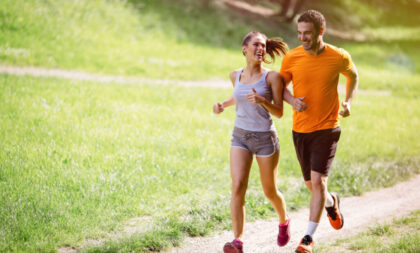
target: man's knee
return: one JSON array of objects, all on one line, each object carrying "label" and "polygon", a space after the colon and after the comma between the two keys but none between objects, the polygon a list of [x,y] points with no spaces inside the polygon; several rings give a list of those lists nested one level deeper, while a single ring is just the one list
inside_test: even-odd
[{"label": "man's knee", "polygon": [[318,191],[325,191],[327,186],[327,177],[325,176],[312,176],[311,179],[311,186],[313,190]]}]

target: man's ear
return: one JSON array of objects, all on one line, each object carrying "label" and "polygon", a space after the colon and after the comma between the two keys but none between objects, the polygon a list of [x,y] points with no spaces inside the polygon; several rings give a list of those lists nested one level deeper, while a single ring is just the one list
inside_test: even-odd
[{"label": "man's ear", "polygon": [[323,36],[325,31],[325,27],[321,27],[320,30],[319,35],[322,36]]}]

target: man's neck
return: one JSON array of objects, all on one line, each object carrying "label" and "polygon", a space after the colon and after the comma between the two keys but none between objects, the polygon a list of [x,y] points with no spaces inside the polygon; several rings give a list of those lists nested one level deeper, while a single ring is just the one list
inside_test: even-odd
[{"label": "man's neck", "polygon": [[322,39],[321,39],[314,49],[308,50],[307,51],[309,54],[314,55],[318,55],[322,53],[325,49],[325,44]]}]

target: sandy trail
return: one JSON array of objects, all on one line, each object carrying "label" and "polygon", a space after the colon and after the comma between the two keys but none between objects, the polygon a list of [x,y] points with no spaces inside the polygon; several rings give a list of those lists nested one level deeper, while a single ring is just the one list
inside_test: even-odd
[{"label": "sandy trail", "polygon": [[[337,231],[330,227],[328,220],[324,211],[320,224],[314,237],[315,242],[320,242],[325,243],[332,242],[339,238],[351,236],[374,224],[388,221],[395,217],[403,216],[414,210],[420,209],[420,175],[418,175],[409,181],[401,183],[390,188],[386,188],[375,192],[366,193],[361,196],[344,198],[341,199],[341,208],[345,221],[345,225],[341,230]],[[309,210],[306,208],[295,212],[290,213],[291,221],[291,240],[286,247],[280,248],[276,245],[277,227],[277,219],[261,221],[246,224],[245,231],[243,239],[245,252],[261,253],[282,252],[293,252],[306,230]],[[188,238],[185,242],[183,247],[177,248],[167,251],[169,253],[217,253],[222,252],[222,248],[225,242],[231,241],[233,236],[231,231],[224,231],[211,237],[197,238]]]}]

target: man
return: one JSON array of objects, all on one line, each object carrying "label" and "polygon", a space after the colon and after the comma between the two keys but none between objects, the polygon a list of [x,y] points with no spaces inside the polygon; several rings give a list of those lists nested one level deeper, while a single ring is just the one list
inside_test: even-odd
[{"label": "man", "polygon": [[[339,113],[342,117],[350,117],[350,107],[353,97],[358,85],[358,74],[349,54],[344,50],[323,42],[323,37],[326,28],[325,19],[319,11],[309,10],[301,14],[298,20],[298,36],[301,46],[289,51],[283,60],[280,72],[285,80],[286,85],[293,81],[293,96],[288,90],[284,88],[284,100],[293,106],[293,139],[297,156],[299,161],[306,186],[311,192],[309,225],[307,231],[297,248],[296,252],[311,253],[314,245],[312,237],[319,223],[324,207],[326,208],[330,223],[334,229],[341,229],[344,223],[344,218],[340,211],[340,202],[338,194],[327,192],[328,173],[335,154],[341,131],[338,122]],[[340,72],[347,79],[345,100],[342,104],[343,110],[339,112],[339,98],[337,90]]]}]

